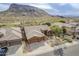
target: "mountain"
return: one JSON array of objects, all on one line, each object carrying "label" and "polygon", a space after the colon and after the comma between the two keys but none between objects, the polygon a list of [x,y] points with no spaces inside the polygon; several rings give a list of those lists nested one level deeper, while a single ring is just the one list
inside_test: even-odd
[{"label": "mountain", "polygon": [[[14,4],[14,3],[10,5],[9,9],[2,13],[7,13],[5,12],[9,13],[10,11],[10,17],[11,15],[15,15],[20,16],[18,15],[23,16],[32,16],[30,17],[34,16],[37,17],[41,16],[45,16],[48,15],[46,12],[38,8],[31,6],[26,5]],[[6,14],[4,15],[9,15],[7,14]]]},{"label": "mountain", "polygon": [[[49,17],[49,14],[43,10],[36,7],[31,6],[27,5],[16,4],[14,3],[12,4],[11,4],[8,10],[1,12],[0,13],[0,20],[1,18],[0,22],[3,22],[5,21],[3,20],[8,21],[18,21],[18,17],[19,19],[20,20],[25,20],[32,19],[36,18]],[[27,19],[27,18],[28,18],[29,19]],[[3,21],[1,21],[1,20],[2,20]]]}]

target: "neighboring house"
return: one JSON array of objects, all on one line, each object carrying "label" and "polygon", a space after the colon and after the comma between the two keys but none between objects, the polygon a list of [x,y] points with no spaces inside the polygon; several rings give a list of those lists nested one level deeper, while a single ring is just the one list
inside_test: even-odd
[{"label": "neighboring house", "polygon": [[[21,44],[21,39],[22,41],[21,37],[22,39],[21,35],[20,31],[21,33],[20,28],[9,28],[7,29],[6,30],[6,35],[4,37],[0,38],[0,47],[10,46],[14,45]],[[41,25],[39,26],[31,26],[25,27],[25,30],[27,38],[30,43],[39,42],[43,40],[47,39],[45,35],[40,31],[43,30],[49,30],[48,26],[46,25]]]}]

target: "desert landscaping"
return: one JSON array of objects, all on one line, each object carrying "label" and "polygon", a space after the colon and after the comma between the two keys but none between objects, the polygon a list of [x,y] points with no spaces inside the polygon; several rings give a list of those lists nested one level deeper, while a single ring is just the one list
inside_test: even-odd
[{"label": "desert landscaping", "polygon": [[[8,49],[7,53],[6,51],[6,56],[11,55],[17,55],[15,56],[21,55],[25,56],[30,55],[28,56],[33,55],[40,55],[44,54],[46,55],[45,53],[59,49],[62,50],[62,48],[65,48],[70,45],[71,47],[74,43],[72,42],[78,42],[79,40],[79,18],[74,18],[59,16],[52,16],[48,14],[48,13],[41,9],[31,6],[25,5],[15,4],[11,4],[8,10],[1,12],[0,13],[0,48],[2,48],[7,47]],[[59,52],[58,55],[63,55],[61,51],[60,52],[58,51]],[[60,46],[62,47],[59,47]]]}]

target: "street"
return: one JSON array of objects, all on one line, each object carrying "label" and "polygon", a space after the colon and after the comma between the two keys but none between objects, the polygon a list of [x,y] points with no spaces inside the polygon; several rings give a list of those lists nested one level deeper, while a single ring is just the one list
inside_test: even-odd
[{"label": "street", "polygon": [[[79,44],[72,46],[65,49],[64,48],[64,53],[63,51],[65,57],[66,56],[79,56]],[[50,52],[44,54],[38,55],[41,56],[55,56],[54,53],[54,51],[50,51]]]},{"label": "street", "polygon": [[[64,54],[62,55],[67,56],[79,56],[79,44],[74,44],[76,45],[73,45],[69,47],[63,48],[63,52]],[[27,57],[27,55],[30,56],[30,55],[37,56],[59,56],[54,54],[54,50],[53,49],[48,47],[49,48],[47,49],[47,47],[43,47],[45,48],[41,47],[41,48],[43,50],[39,50],[36,55],[33,55],[33,53],[31,54],[26,54]],[[12,55],[13,57],[13,55],[17,56],[15,54],[18,49],[20,46],[21,45],[17,45],[15,46],[9,47],[9,51],[8,51],[7,55]],[[47,51],[49,52],[43,53],[41,53],[41,51]],[[40,51],[40,54],[38,54],[39,52]],[[49,50],[50,48],[50,51],[48,51]]]}]

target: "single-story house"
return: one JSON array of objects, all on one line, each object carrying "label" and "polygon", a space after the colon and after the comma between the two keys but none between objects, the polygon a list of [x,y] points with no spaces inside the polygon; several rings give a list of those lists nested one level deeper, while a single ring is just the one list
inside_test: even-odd
[{"label": "single-story house", "polygon": [[[13,46],[14,45],[21,44],[22,38],[21,34],[20,31],[21,33],[20,28],[9,28],[4,30],[6,30],[6,35],[0,38],[0,47]],[[45,25],[41,26],[43,25],[39,26],[31,26],[25,27],[25,30],[27,38],[30,43],[38,42],[43,41],[48,39],[46,37],[45,34],[42,33],[40,29],[44,30],[48,30],[49,29],[48,26]]]}]

